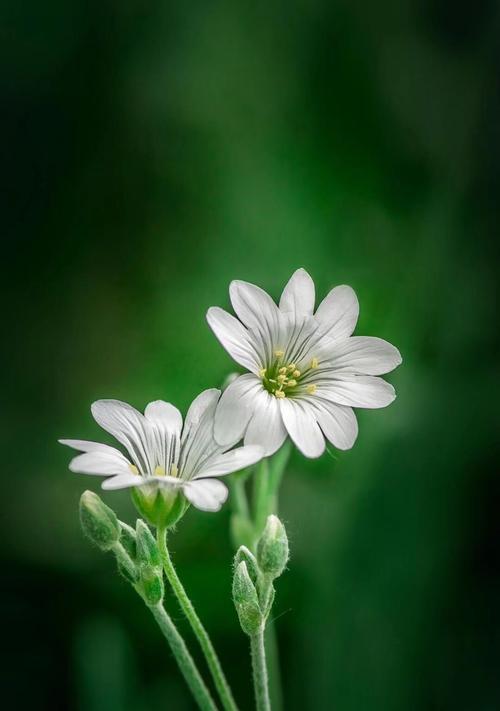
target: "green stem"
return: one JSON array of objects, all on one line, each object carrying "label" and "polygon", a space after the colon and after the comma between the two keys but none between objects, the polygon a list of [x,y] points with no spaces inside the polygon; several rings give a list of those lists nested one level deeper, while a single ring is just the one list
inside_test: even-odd
[{"label": "green stem", "polygon": [[263,459],[258,465],[254,477],[254,490],[253,494],[254,516],[254,534],[257,541],[265,526],[266,520],[269,513],[269,464],[268,459]]},{"label": "green stem", "polygon": [[265,647],[269,679],[269,690],[273,711],[279,711],[283,708],[283,703],[281,679],[281,675],[279,661],[279,653],[276,632],[276,627],[273,621],[268,620],[266,624],[265,635]]},{"label": "green stem", "polygon": [[204,683],[184,642],[173,622],[161,604],[156,606],[151,606],[150,609],[163,634],[168,642],[186,682],[190,689],[198,705],[202,711],[218,711],[214,703],[207,688]]},{"label": "green stem", "polygon": [[268,679],[264,641],[264,625],[258,632],[251,636],[251,651],[253,675],[255,699],[257,711],[271,711],[268,687]]},{"label": "green stem", "polygon": [[[166,611],[161,604],[153,606],[148,606],[168,643],[184,678],[199,707],[203,711],[218,711],[204,682],[191,656],[183,639]],[[119,564],[140,595],[140,591],[133,581],[137,579],[137,570],[135,564],[121,543],[117,542],[112,548]]]},{"label": "green stem", "polygon": [[214,648],[209,637],[190,600],[174,568],[167,546],[165,529],[158,529],[157,534],[158,543],[166,576],[173,590],[184,613],[188,620],[199,643],[212,676],[223,706],[226,711],[238,711],[236,704]]}]

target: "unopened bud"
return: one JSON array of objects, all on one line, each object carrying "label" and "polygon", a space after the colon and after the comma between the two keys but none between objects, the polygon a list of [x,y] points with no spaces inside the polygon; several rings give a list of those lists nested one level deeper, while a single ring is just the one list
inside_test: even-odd
[{"label": "unopened bud", "polygon": [[258,543],[257,550],[257,558],[260,569],[265,573],[269,574],[273,578],[279,577],[285,569],[289,556],[289,552],[288,541],[285,529],[278,517],[274,515],[270,515],[267,520],[265,529]]},{"label": "unopened bud", "polygon": [[109,551],[119,539],[120,535],[120,528],[118,520],[113,510],[104,504],[98,495],[88,490],[82,494],[80,501],[80,521],[84,534],[97,546],[104,551]]},{"label": "unopened bud", "polygon": [[245,561],[241,561],[235,569],[233,580],[233,599],[241,627],[244,632],[249,635],[255,634],[259,629],[263,622],[263,617],[260,609],[257,591],[249,575]]},{"label": "unopened bud", "polygon": [[162,602],[164,591],[163,574],[152,568],[141,568],[140,579],[142,595],[147,605],[154,606]]},{"label": "unopened bud", "polygon": [[237,551],[234,558],[234,568],[236,569],[241,562],[245,562],[248,574],[253,584],[256,585],[259,574],[259,570],[256,558],[250,550],[245,546],[240,546]]},{"label": "unopened bud", "polygon": [[121,543],[132,560],[135,561],[136,559],[136,533],[134,529],[126,523],[119,521],[120,529],[120,543]]},{"label": "unopened bud", "polygon": [[148,526],[139,518],[136,523],[136,549],[137,563],[141,566],[148,568],[162,568],[162,563],[160,553],[155,539]]}]

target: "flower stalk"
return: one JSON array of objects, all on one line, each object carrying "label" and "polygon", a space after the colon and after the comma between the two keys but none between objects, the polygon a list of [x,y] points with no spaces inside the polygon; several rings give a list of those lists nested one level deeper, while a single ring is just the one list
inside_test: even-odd
[{"label": "flower stalk", "polygon": [[216,653],[209,636],[196,612],[192,603],[185,590],[178,576],[170,556],[166,540],[167,533],[166,529],[157,529],[157,540],[165,574],[190,625],[199,643],[207,663],[222,704],[225,711],[238,711],[231,689],[227,681]]}]

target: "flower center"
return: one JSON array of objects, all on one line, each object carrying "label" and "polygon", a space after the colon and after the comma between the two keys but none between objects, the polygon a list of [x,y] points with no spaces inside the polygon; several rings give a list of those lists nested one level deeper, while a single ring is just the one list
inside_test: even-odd
[{"label": "flower center", "polygon": [[312,394],[316,391],[316,386],[312,384],[300,387],[301,381],[306,373],[318,367],[318,358],[313,358],[308,369],[302,372],[298,369],[295,363],[283,363],[284,352],[280,350],[274,351],[275,360],[271,366],[267,368],[262,368],[259,372],[263,385],[268,392],[280,399],[297,394],[302,391]]}]

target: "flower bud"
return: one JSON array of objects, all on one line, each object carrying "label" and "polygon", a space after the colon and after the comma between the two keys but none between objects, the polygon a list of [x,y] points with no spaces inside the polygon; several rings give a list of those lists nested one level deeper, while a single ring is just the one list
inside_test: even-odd
[{"label": "flower bud", "polygon": [[257,591],[249,575],[245,561],[241,561],[235,569],[233,580],[233,599],[241,627],[244,632],[249,635],[255,634],[259,629],[263,622],[263,617],[260,609]]},{"label": "flower bud", "polygon": [[242,561],[245,562],[248,574],[253,584],[256,585],[259,575],[259,570],[257,562],[252,552],[245,546],[240,546],[237,551],[234,558],[234,568],[236,569]]},{"label": "flower bud", "polygon": [[120,528],[118,520],[113,510],[104,504],[98,495],[88,490],[81,495],[79,508],[80,514],[80,521],[84,534],[97,546],[104,551],[109,551],[119,539],[120,535]]},{"label": "flower bud", "polygon": [[120,529],[120,543],[121,543],[132,560],[135,561],[136,559],[136,533],[134,529],[126,523],[119,521]]},{"label": "flower bud", "polygon": [[162,563],[160,553],[155,539],[148,526],[139,518],[136,523],[136,559],[139,566],[146,568],[162,568]]},{"label": "flower bud", "polygon": [[273,578],[279,577],[285,569],[289,556],[289,552],[288,541],[285,529],[278,517],[274,515],[270,515],[267,520],[266,526],[257,546],[257,558],[260,569]]},{"label": "flower bud", "polygon": [[141,568],[140,579],[140,584],[142,595],[147,605],[154,606],[162,602],[164,591],[163,575],[161,571],[159,572],[152,568],[147,568]]}]

